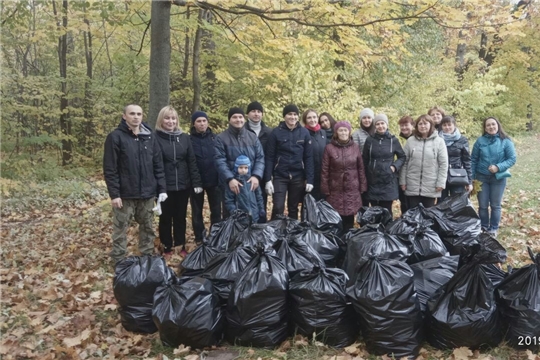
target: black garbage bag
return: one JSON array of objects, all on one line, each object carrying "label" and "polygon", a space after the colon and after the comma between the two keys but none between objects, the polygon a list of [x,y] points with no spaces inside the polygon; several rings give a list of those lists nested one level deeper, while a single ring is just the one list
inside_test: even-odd
[{"label": "black garbage bag", "polygon": [[341,250],[340,245],[341,240],[332,233],[325,233],[312,228],[309,223],[302,223],[289,235],[298,238],[305,242],[317,252],[323,260],[327,268],[328,267],[335,267],[337,263]]},{"label": "black garbage bag", "polygon": [[353,284],[347,288],[347,293],[357,314],[367,349],[370,354],[379,355],[387,354],[396,358],[414,356],[418,355],[423,339],[422,315],[413,280],[414,275],[409,265],[402,261],[375,257],[364,257],[358,262],[357,275]]},{"label": "black garbage bag", "polygon": [[209,242],[205,239],[203,239],[203,242],[194,250],[186,256],[184,260],[180,263],[179,268],[180,273],[182,277],[192,277],[200,276],[203,272],[208,263],[215,257],[220,254],[219,250],[209,245]]},{"label": "black garbage bag", "polygon": [[417,223],[405,218],[393,223],[391,227],[387,229],[387,233],[398,236],[404,243],[410,243],[412,246],[412,252],[407,260],[408,264],[412,264],[433,258],[443,256],[448,254],[448,251],[437,233],[429,227],[431,222],[427,220],[422,223]]},{"label": "black garbage bag", "polygon": [[300,238],[290,235],[280,237],[274,244],[274,248],[278,257],[286,267],[290,278],[299,272],[307,270],[312,270],[314,266],[321,267],[325,267],[324,261],[320,256],[317,251]]},{"label": "black garbage bag", "polygon": [[419,205],[406,211],[402,216],[402,218],[417,223],[427,226],[433,224],[433,220],[432,216],[423,205],[421,202]]},{"label": "black garbage bag", "polygon": [[118,311],[121,317],[121,323],[126,330],[134,332],[153,333],[158,331],[152,319],[152,310],[153,298],[156,288],[164,284],[174,281],[175,277],[174,272],[166,264],[165,260],[160,256],[147,256],[131,256],[124,259],[116,264],[113,286],[114,295],[119,305]]},{"label": "black garbage bag", "polygon": [[278,214],[275,219],[268,222],[268,226],[273,228],[277,237],[283,236],[288,234],[297,227],[300,223],[300,221],[293,219],[282,214]]},{"label": "black garbage bag", "polygon": [[389,211],[385,208],[378,206],[369,207],[367,206],[362,206],[358,212],[356,217],[356,221],[362,226],[370,224],[381,224],[385,226],[392,220],[392,216]]},{"label": "black garbage bag", "polygon": [[315,229],[325,233],[329,232],[341,237],[343,228],[340,214],[326,201],[324,200],[315,201],[312,195],[307,194],[304,198],[302,213],[302,221],[307,222]]},{"label": "black garbage bag", "polygon": [[310,270],[300,272],[291,279],[289,286],[289,290],[291,301],[291,316],[297,333],[310,338],[315,333],[318,341],[330,346],[340,348],[353,344],[358,336],[359,330],[355,320],[354,311],[346,296],[346,289],[347,275],[341,269],[326,269],[315,267]]},{"label": "black garbage bag", "polygon": [[377,225],[368,225],[360,229],[356,229],[349,232],[345,240],[347,244],[347,249],[342,267],[349,277],[349,285],[354,281],[356,268],[359,260],[363,257],[370,256],[376,256],[388,259],[394,259],[402,261],[406,261],[412,251],[412,245],[403,243],[396,235],[385,234],[382,224]]},{"label": "black garbage bag", "polygon": [[463,195],[449,197],[436,206],[425,209],[427,216],[431,218],[435,223],[434,229],[442,239],[451,255],[460,255],[462,248],[470,246],[476,243],[477,238],[481,232],[481,226],[479,217],[474,208],[469,198],[469,195],[466,191]]},{"label": "black garbage bag", "polygon": [[540,351],[540,253],[535,255],[529,247],[528,251],[533,263],[523,267],[514,271],[500,284],[496,290],[496,300],[502,313],[503,322],[509,327],[505,334],[505,338],[512,347],[519,349],[529,349],[535,352]]},{"label": "black garbage bag", "polygon": [[214,292],[210,280],[196,277],[180,285],[170,284],[159,287],[154,294],[154,302],[152,314],[154,322],[158,329],[161,341],[167,346],[175,348],[181,344],[200,349],[211,346],[218,345],[223,336],[223,320],[221,308],[218,297]]},{"label": "black garbage bag", "polygon": [[425,312],[428,300],[436,291],[450,280],[458,270],[459,256],[443,256],[441,257],[437,257],[410,265],[410,266],[414,273],[414,281],[415,287],[422,311]]},{"label": "black garbage bag", "polygon": [[213,258],[207,265],[201,277],[207,278],[212,282],[214,289],[221,301],[222,305],[226,305],[227,304],[230,292],[235,280],[240,276],[249,262],[254,258],[256,254],[255,250],[251,248],[238,247],[227,253],[223,253]]},{"label": "black garbage bag", "polygon": [[428,342],[433,346],[441,349],[463,347],[463,346],[475,349],[482,347],[496,347],[502,339],[502,324],[495,300],[494,285],[487,274],[485,265],[497,263],[499,258],[475,244],[476,253],[472,254],[449,281],[440,288],[436,292],[427,302],[427,323],[428,327],[427,336]]},{"label": "black garbage bag", "polygon": [[242,246],[243,247],[250,247],[254,249],[261,243],[264,243],[266,248],[271,248],[277,239],[274,228],[265,223],[261,224],[253,224],[238,234],[232,247]]},{"label": "black garbage bag", "polygon": [[481,233],[476,240],[477,243],[466,247],[461,247],[460,267],[469,262],[473,261],[479,251],[485,254],[485,257],[489,256],[490,262],[480,265],[483,267],[484,271],[491,281],[494,287],[497,287],[502,280],[507,276],[507,273],[503,271],[497,263],[506,263],[507,255],[506,249],[493,237],[487,233]]},{"label": "black garbage bag", "polygon": [[211,227],[209,237],[208,236],[209,245],[217,249],[221,252],[228,251],[236,239],[236,236],[251,224],[251,220],[249,214],[240,210],[234,210],[227,219],[221,222],[213,224]]},{"label": "black garbage bag", "polygon": [[226,331],[226,338],[230,343],[235,345],[272,348],[280,344],[288,337],[288,308],[287,295],[289,279],[286,269],[279,259],[270,252],[264,250],[264,246],[259,246],[257,250],[257,254],[246,267],[242,275],[237,279],[232,288],[228,301],[226,316],[227,320]]}]

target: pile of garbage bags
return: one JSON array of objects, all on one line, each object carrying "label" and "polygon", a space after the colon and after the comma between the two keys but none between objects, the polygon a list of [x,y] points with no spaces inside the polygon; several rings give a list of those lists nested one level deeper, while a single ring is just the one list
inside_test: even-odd
[{"label": "pile of garbage bags", "polygon": [[356,218],[363,226],[343,233],[340,215],[325,201],[315,201],[309,194],[305,198],[301,221],[280,217],[265,224],[251,224],[250,216],[237,210],[227,220],[213,225],[203,243],[185,258],[176,274],[157,256],[130,257],[117,264],[113,285],[123,326],[129,331],[150,333],[158,331],[163,344],[174,347],[183,344],[197,349],[217,345],[225,338],[232,345],[274,348],[293,334],[300,334],[333,347],[341,348],[353,344],[361,335],[370,354],[403,357],[417,356],[424,341],[437,348],[444,349],[466,346],[472,349],[497,346],[504,338],[511,346],[538,350],[540,329],[540,255],[529,252],[533,264],[506,273],[500,266],[506,261],[506,251],[493,237],[481,231],[479,219],[466,194],[448,198],[437,206],[427,209],[421,206],[411,209],[393,222],[382,208],[362,208]]}]

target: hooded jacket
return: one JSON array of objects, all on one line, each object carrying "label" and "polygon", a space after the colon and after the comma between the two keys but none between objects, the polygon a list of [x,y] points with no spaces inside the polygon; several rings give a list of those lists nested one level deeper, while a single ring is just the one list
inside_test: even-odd
[{"label": "hooded jacket", "polygon": [[163,131],[157,130],[156,137],[162,153],[167,191],[177,191],[189,189],[196,187],[202,187],[202,183],[192,145],[188,135],[179,131],[175,133],[168,133]]},{"label": "hooded jacket", "polygon": [[232,192],[229,187],[225,187],[225,206],[231,214],[234,210],[241,210],[249,214],[252,218],[252,223],[257,223],[260,216],[266,216],[263,201],[261,187],[258,187],[255,191],[251,191],[251,185],[247,182],[251,176],[249,172],[247,175],[235,175],[235,179],[239,181],[243,186],[240,187],[240,193],[237,195]]},{"label": "hooded jacket", "polygon": [[313,154],[311,137],[308,131],[297,122],[293,129],[289,129],[283,120],[272,132],[267,145],[267,152],[265,155],[265,182],[271,180],[273,176],[292,179],[293,178],[305,178],[308,184],[314,184]]},{"label": "hooded jacket", "polygon": [[248,156],[252,165],[252,175],[257,177],[259,180],[263,180],[264,170],[264,154],[262,146],[255,133],[247,130],[243,127],[239,129],[234,128],[231,124],[225,131],[216,136],[214,161],[219,175],[219,181],[222,186],[227,185],[234,177],[234,164],[239,155],[243,155]]},{"label": "hooded jacket", "polygon": [[333,139],[332,142],[326,146],[323,157],[321,175],[321,192],[326,195],[326,200],[342,216],[355,215],[362,205],[361,193],[367,191],[367,182],[361,153],[359,147],[355,142],[351,140],[346,144],[342,144]]},{"label": "hooded jacket", "polygon": [[195,156],[199,173],[201,177],[203,188],[208,188],[218,186],[218,174],[214,160],[215,154],[215,136],[209,127],[204,133],[198,133],[193,126],[190,133],[190,138]]},{"label": "hooded jacket", "polygon": [[139,134],[135,135],[129,127],[123,118],[118,127],[107,136],[104,147],[103,164],[104,176],[110,198],[135,199],[149,199],[155,197],[160,193],[166,193],[166,189],[162,156],[160,148],[149,126],[142,122]]},{"label": "hooded jacket", "polygon": [[492,135],[485,134],[478,138],[473,147],[471,159],[471,164],[472,178],[476,179],[477,174],[492,175],[488,169],[490,165],[495,165],[499,168],[499,172],[504,172],[516,163],[516,154],[514,144],[509,138],[501,139],[499,134]]},{"label": "hooded jacket", "polygon": [[460,136],[460,138],[451,144],[446,146],[448,154],[449,168],[462,168],[466,170],[469,180],[469,184],[472,184],[471,159],[469,148],[469,144],[468,139],[464,136]]},{"label": "hooded jacket", "polygon": [[[366,175],[368,184],[367,199],[377,201],[390,201],[398,199],[399,195],[398,190],[399,181],[398,177],[398,173],[405,161],[405,155],[398,139],[387,131],[382,135],[377,133],[367,138],[362,152],[364,164],[366,168]],[[392,172],[391,166],[394,166],[396,172]]]},{"label": "hooded jacket", "polygon": [[412,135],[408,140],[404,148],[406,160],[400,172],[400,185],[406,185],[405,195],[410,196],[420,196],[436,198],[441,196],[441,192],[436,191],[436,187],[445,188],[446,184],[448,169],[448,156],[444,140],[435,132],[425,140]]}]

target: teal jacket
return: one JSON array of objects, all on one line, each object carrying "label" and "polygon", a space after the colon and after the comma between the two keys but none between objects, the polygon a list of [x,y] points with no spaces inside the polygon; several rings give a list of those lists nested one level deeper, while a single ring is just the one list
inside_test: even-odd
[{"label": "teal jacket", "polygon": [[499,134],[491,135],[485,134],[476,140],[474,145],[471,157],[471,167],[473,179],[476,179],[476,174],[491,175],[491,173],[488,169],[490,165],[496,165],[499,169],[500,172],[504,172],[516,163],[516,154],[513,142],[508,138],[502,139],[501,141]]}]

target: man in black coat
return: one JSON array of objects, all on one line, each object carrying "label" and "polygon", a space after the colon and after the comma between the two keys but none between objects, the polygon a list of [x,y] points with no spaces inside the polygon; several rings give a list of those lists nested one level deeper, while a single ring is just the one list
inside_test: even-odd
[{"label": "man in black coat", "polygon": [[110,254],[113,264],[123,259],[127,253],[127,230],[133,216],[139,225],[139,237],[138,250],[143,255],[153,255],[155,234],[153,228],[153,215],[154,199],[159,193],[158,201],[162,203],[167,197],[161,150],[149,126],[142,122],[143,115],[141,106],[131,104],[124,108],[122,119],[118,127],[106,137],[103,162],[103,170],[113,210],[113,248]]},{"label": "man in black coat", "polygon": [[221,191],[218,185],[218,173],[214,162],[215,150],[215,136],[209,126],[208,119],[208,115],[202,111],[197,111],[192,114],[191,120],[192,124],[190,137],[197,162],[198,169],[201,176],[203,189],[204,191],[198,194],[192,192],[190,198],[192,213],[192,224],[196,243],[203,241],[203,232],[205,228],[203,216],[204,194],[206,192],[208,199],[210,210],[210,217],[211,225],[221,221],[222,209],[222,196]]},{"label": "man in black coat", "polygon": [[[264,153],[266,153],[266,145],[272,131],[272,128],[268,127],[262,120],[264,113],[263,105],[256,101],[253,101],[248,105],[246,114],[247,116],[247,121],[245,125],[246,129],[256,134],[263,148]],[[266,213],[267,205],[267,194],[264,190],[262,193],[263,201],[264,208]],[[258,223],[264,223],[267,221],[266,217],[260,216]]]}]

